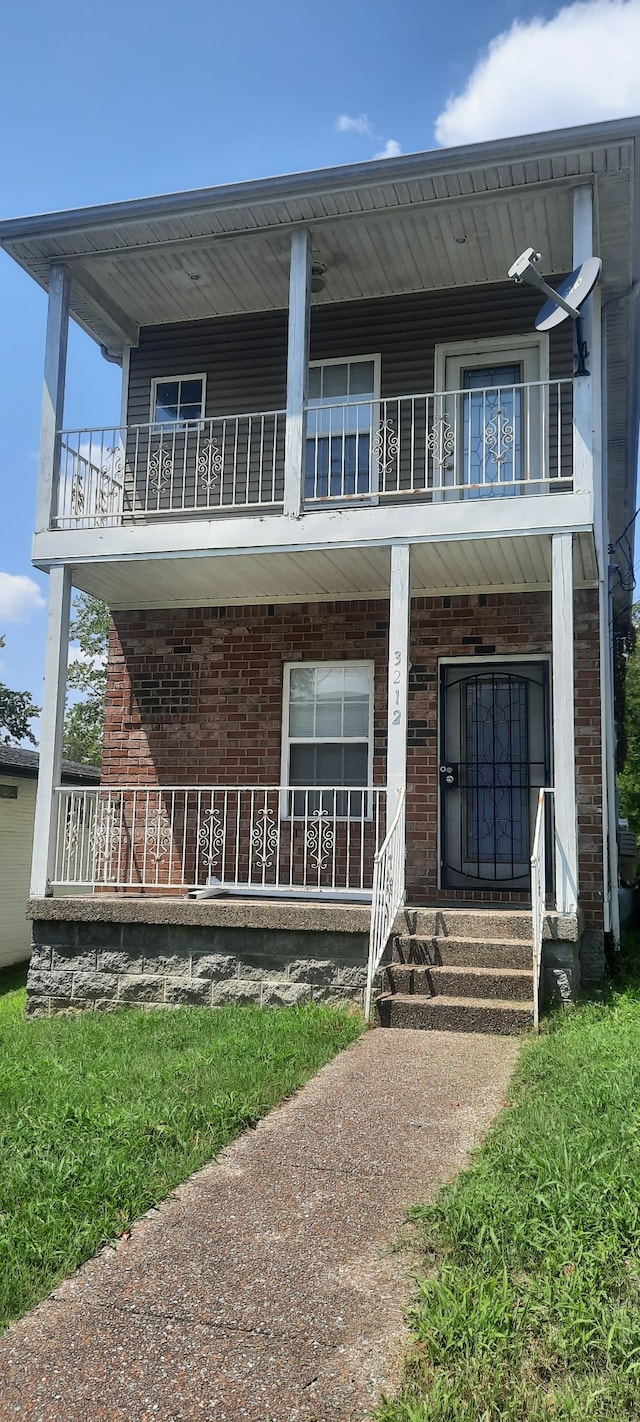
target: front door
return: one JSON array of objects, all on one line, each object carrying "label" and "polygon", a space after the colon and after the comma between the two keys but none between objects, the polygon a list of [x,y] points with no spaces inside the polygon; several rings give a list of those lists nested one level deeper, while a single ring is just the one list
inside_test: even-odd
[{"label": "front door", "polygon": [[441,810],[441,880],[443,887],[494,888],[529,890],[529,864],[539,787],[549,783],[548,670],[546,663],[508,663],[501,664],[446,665],[441,668],[440,782]]}]

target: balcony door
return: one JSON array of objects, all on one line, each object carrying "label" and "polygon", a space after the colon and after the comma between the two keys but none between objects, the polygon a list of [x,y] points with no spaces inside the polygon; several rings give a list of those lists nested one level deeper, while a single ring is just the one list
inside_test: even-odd
[{"label": "balcony door", "polygon": [[484,665],[452,664],[441,667],[440,743],[441,863],[443,887],[528,890],[533,831],[539,787],[549,783],[548,666],[543,662],[510,662]]},{"label": "balcony door", "polygon": [[444,457],[434,463],[434,475],[441,480],[442,497],[472,499],[516,497],[528,491],[540,493],[543,411],[544,405],[541,379],[546,378],[546,345],[537,337],[519,337],[517,343],[502,340],[468,343],[436,348],[436,387],[448,393],[436,405],[436,424],[440,426]]}]

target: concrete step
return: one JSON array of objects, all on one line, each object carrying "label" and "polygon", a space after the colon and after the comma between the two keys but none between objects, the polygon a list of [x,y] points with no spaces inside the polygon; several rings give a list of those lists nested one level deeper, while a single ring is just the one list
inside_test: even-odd
[{"label": "concrete step", "polygon": [[385,968],[385,990],[393,994],[431,996],[524,1002],[530,1005],[532,1000],[532,972],[530,966],[528,971],[509,967],[498,969],[490,967],[446,966],[415,966],[394,963]]},{"label": "concrete step", "polygon": [[509,1035],[516,1035],[533,1025],[533,1007],[497,999],[472,999],[444,996],[423,996],[416,994],[383,994],[375,1000],[375,1025],[384,1028],[402,1028]]},{"label": "concrete step", "polygon": [[424,937],[443,937],[484,939],[489,938],[532,941],[532,919],[530,910],[492,909],[485,910],[412,907],[408,906],[401,911],[396,923],[396,930]]},{"label": "concrete step", "polygon": [[392,958],[395,963],[447,966],[474,966],[500,969],[504,968],[525,969],[532,967],[532,944],[520,938],[470,937],[463,938],[442,936],[401,935],[394,938],[392,945]]}]

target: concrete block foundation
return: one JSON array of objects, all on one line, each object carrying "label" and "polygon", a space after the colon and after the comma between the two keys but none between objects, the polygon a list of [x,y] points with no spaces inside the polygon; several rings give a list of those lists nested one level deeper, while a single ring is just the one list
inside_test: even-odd
[{"label": "concrete block foundation", "polygon": [[97,896],[91,900],[40,900],[31,904],[33,948],[27,983],[27,1010],[30,1015],[47,1015],[70,1010],[93,1010],[126,1005],[154,1008],[188,1005],[218,1006],[233,1002],[262,1005],[291,1005],[305,1001],[363,1004],[367,965],[369,910],[367,906],[250,902],[208,902],[117,899]]}]

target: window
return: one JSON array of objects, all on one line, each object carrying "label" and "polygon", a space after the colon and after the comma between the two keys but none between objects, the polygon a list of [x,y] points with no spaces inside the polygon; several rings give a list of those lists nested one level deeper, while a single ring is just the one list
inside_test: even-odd
[{"label": "window", "polygon": [[310,364],[309,375],[305,479],[305,496],[309,499],[375,492],[372,455],[372,433],[375,404],[379,398],[379,357],[371,356],[340,361],[327,361]]},{"label": "window", "polygon": [[16,785],[0,784],[0,798],[11,799],[18,799],[18,786]]},{"label": "window", "polygon": [[204,412],[205,375],[194,375],[156,379],[152,383],[151,422],[159,426],[172,426],[202,419]]},{"label": "window", "polygon": [[[283,768],[285,784],[301,789],[290,796],[288,812],[297,816],[313,813],[320,809],[343,818],[360,817],[364,810],[362,789],[370,784],[372,739],[371,726],[373,699],[373,667],[371,663],[347,662],[293,665],[285,667],[285,686]],[[316,787],[330,787],[326,794],[309,794]]]}]

